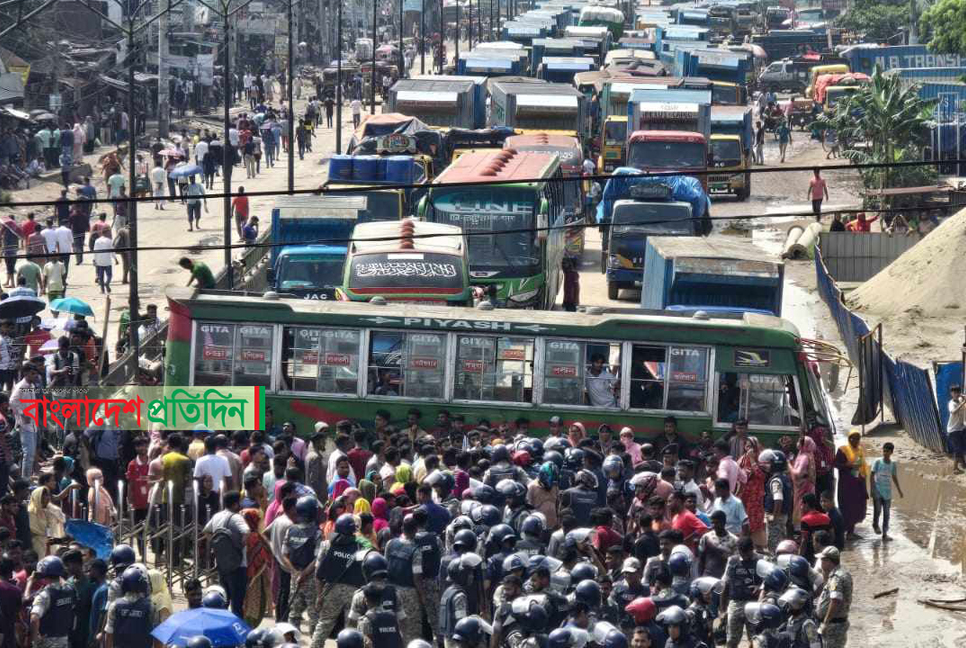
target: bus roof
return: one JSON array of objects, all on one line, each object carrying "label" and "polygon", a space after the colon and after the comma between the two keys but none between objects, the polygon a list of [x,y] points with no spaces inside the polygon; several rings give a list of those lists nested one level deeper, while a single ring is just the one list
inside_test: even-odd
[{"label": "bus roof", "polygon": [[294,299],[269,300],[259,296],[210,294],[190,288],[172,287],[165,292],[169,300],[187,306],[193,318],[265,322],[368,326],[447,330],[459,332],[570,335],[592,338],[663,339],[686,338],[701,335],[704,342],[740,346],[799,348],[799,332],[791,322],[777,317],[752,313],[728,317],[712,314],[706,319],[663,311],[636,310],[632,313],[609,313],[593,314],[552,311],[500,309],[490,311],[454,306],[439,307],[416,304],[398,304],[374,305],[365,303]]},{"label": "bus roof", "polygon": [[702,134],[690,131],[664,130],[651,130],[649,131],[636,131],[632,133],[629,139],[629,143],[652,141],[669,141],[699,143],[705,143],[706,139]]},{"label": "bus roof", "polygon": [[548,177],[559,163],[557,156],[552,154],[531,152],[521,152],[511,149],[505,149],[501,151],[479,151],[465,154],[447,168],[434,180],[434,185],[450,182],[466,182],[504,180],[510,182],[518,180]]},{"label": "bus roof", "polygon": [[526,150],[527,146],[547,146],[565,148],[581,148],[580,142],[578,138],[559,134],[545,133],[534,133],[509,136],[504,143],[504,149]]},{"label": "bus roof", "polygon": [[[417,252],[432,252],[462,255],[464,243],[462,228],[454,225],[435,223],[407,219],[400,221],[384,221],[358,224],[353,231],[352,252],[357,253],[390,252],[396,251]],[[420,238],[427,235],[435,235],[429,238]]]}]

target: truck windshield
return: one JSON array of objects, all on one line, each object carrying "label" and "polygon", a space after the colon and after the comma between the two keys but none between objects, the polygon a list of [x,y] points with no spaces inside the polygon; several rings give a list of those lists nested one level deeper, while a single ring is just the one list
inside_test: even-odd
[{"label": "truck windshield", "polygon": [[360,220],[367,221],[401,220],[402,216],[400,196],[397,190],[374,190],[355,193],[345,194],[354,196],[358,195],[367,197],[366,209],[360,213]]},{"label": "truck windshield", "polygon": [[341,284],[344,261],[344,256],[337,257],[317,255],[301,255],[293,254],[284,256],[278,261],[279,265],[277,273],[277,284],[279,292],[294,292],[330,289]]},{"label": "truck windshield", "polygon": [[628,166],[640,169],[670,169],[704,167],[706,163],[705,144],[698,142],[637,141],[630,144],[627,162]]},{"label": "truck windshield", "polygon": [[712,85],[712,103],[717,104],[730,105],[734,105],[738,104],[738,91],[736,86]]},{"label": "truck windshield", "polygon": [[447,254],[423,252],[399,252],[356,255],[351,262],[348,286],[350,290],[369,289],[392,289],[397,292],[401,289],[412,289],[413,292],[437,289],[455,289],[460,292],[464,287],[463,261],[461,257]]},{"label": "truck windshield", "polygon": [[739,141],[731,140],[712,140],[711,144],[712,154],[712,160],[715,165],[726,166],[734,166],[740,164],[741,158],[741,149]]},{"label": "truck windshield", "polygon": [[525,230],[535,227],[538,195],[536,191],[493,186],[481,188],[461,188],[434,194],[431,219],[436,222],[457,225],[468,235],[468,245],[471,270],[494,270],[512,275],[531,272],[533,267],[539,265],[539,251],[534,241],[534,236]]},{"label": "truck windshield", "polygon": [[627,140],[627,121],[610,121],[605,123],[605,129],[604,136],[605,144],[609,145],[622,144]]},{"label": "truck windshield", "polygon": [[635,202],[615,205],[613,216],[612,233],[615,238],[643,235],[690,235],[694,233],[694,226],[691,220],[691,210],[689,206],[676,204]]}]

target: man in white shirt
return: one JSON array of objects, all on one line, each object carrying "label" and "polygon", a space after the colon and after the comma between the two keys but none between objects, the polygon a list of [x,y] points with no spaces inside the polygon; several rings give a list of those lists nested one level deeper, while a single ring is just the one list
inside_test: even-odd
[{"label": "man in white shirt", "polygon": [[[338,478],[337,473],[337,465],[340,458],[347,457],[347,452],[352,446],[351,438],[346,434],[339,433],[335,440],[335,448],[329,456],[327,466],[327,481],[330,485]],[[350,463],[350,474],[354,481],[358,482]]]},{"label": "man in white shirt", "polygon": [[40,233],[44,241],[46,250],[48,254],[57,254],[57,236],[53,218],[48,218],[46,222],[46,227]]},{"label": "man in white shirt", "polygon": [[200,482],[206,476],[211,476],[214,491],[221,492],[223,482],[231,485],[233,477],[230,464],[226,458],[217,454],[217,444],[214,435],[209,435],[205,440],[205,454],[198,459],[195,465],[193,477]]},{"label": "man in white shirt", "polygon": [[205,159],[208,152],[208,143],[202,139],[195,145],[194,152],[195,156],[195,160],[198,165],[203,165]]},{"label": "man in white shirt", "polygon": [[231,146],[237,149],[239,145],[239,132],[235,127],[231,127],[228,134],[229,142]]},{"label": "man in white shirt", "polygon": [[113,242],[111,228],[102,229],[100,236],[96,239],[93,249],[94,265],[96,272],[96,281],[100,287],[101,293],[111,293],[110,285],[113,273],[113,266],[116,262],[116,258],[113,250]]},{"label": "man in white shirt", "polygon": [[150,173],[150,177],[153,189],[153,194],[156,199],[155,205],[155,209],[164,210],[165,187],[167,180],[167,174],[163,167],[156,165]]},{"label": "man in white shirt", "polygon": [[357,98],[350,101],[350,107],[352,114],[353,124],[354,128],[359,126],[361,120],[362,102]]},{"label": "man in white shirt", "polygon": [[585,387],[589,404],[595,407],[607,407],[612,408],[616,407],[615,386],[618,380],[617,376],[611,372],[611,368],[604,364],[604,357],[599,354],[595,354],[592,359],[592,363],[585,377]]},{"label": "man in white shirt", "polygon": [[69,272],[69,265],[73,249],[73,231],[65,224],[61,224],[55,231],[57,250],[61,256],[61,260],[64,264],[65,270],[65,279]]},{"label": "man in white shirt", "polygon": [[949,441],[950,451],[953,456],[953,472],[957,473],[966,468],[966,462],[964,462],[964,435],[966,435],[966,400],[963,396],[961,385],[952,385],[949,390],[950,398],[947,407],[949,414],[947,425],[947,437]]}]

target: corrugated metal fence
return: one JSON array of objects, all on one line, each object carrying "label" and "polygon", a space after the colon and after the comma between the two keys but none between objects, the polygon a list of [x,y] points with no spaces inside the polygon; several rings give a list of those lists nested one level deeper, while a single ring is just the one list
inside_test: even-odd
[{"label": "corrugated metal fence", "polygon": [[826,266],[831,277],[837,282],[860,282],[868,280],[921,240],[919,235],[899,235],[893,236],[883,233],[821,232],[820,244]]},{"label": "corrugated metal fence", "polygon": [[[934,394],[928,372],[908,363],[893,360],[883,349],[883,357],[888,389],[886,399],[891,402],[891,408],[897,421],[916,442],[934,451],[944,452],[946,448],[946,435],[940,421]],[[858,338],[869,333],[868,325],[862,319],[847,308],[842,299],[842,292],[836,285],[824,263],[821,249],[817,247],[815,251],[815,263],[818,291],[835,320],[838,331],[847,348],[849,357],[853,363],[859,363]]]}]

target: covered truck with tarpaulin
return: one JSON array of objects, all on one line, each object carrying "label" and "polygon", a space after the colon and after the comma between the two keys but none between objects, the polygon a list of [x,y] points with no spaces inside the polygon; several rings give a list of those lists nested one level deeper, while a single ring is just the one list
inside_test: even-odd
[{"label": "covered truck with tarpaulin", "polygon": [[710,201],[699,180],[690,176],[645,176],[637,169],[620,166],[606,183],[597,210],[596,218],[603,231],[602,243],[601,270],[606,274],[609,298],[616,299],[621,289],[640,287],[644,263],[645,244],[649,236],[705,236],[711,232]]}]

